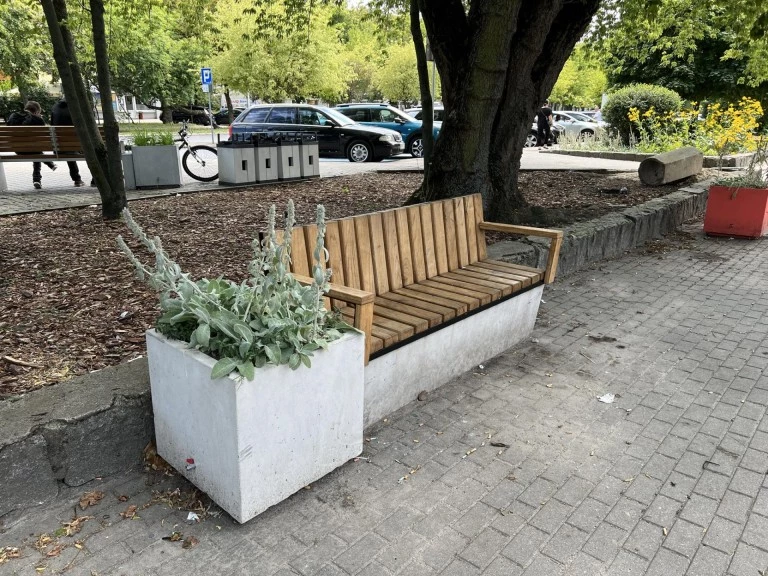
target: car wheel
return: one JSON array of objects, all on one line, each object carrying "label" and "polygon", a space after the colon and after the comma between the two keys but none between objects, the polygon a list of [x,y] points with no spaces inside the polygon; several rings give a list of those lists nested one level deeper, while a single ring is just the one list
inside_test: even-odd
[{"label": "car wheel", "polygon": [[423,143],[421,135],[416,135],[410,142],[408,148],[411,155],[415,158],[419,158],[423,157],[424,151],[423,147]]},{"label": "car wheel", "polygon": [[356,163],[370,161],[373,159],[373,153],[370,146],[366,143],[361,141],[356,141],[351,143],[347,152],[347,156],[350,162],[354,162]]},{"label": "car wheel", "polygon": [[527,137],[524,145],[526,148],[535,147],[537,146],[538,142],[538,138],[536,133],[532,132],[530,132]]},{"label": "car wheel", "polygon": [[594,138],[594,131],[590,130],[584,130],[579,134],[580,138],[582,141]]}]

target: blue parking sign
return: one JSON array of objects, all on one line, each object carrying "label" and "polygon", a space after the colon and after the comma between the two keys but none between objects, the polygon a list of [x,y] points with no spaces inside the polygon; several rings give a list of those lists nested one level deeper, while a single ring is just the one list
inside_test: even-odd
[{"label": "blue parking sign", "polygon": [[204,85],[208,85],[212,84],[212,73],[211,68],[201,68],[201,83]]}]

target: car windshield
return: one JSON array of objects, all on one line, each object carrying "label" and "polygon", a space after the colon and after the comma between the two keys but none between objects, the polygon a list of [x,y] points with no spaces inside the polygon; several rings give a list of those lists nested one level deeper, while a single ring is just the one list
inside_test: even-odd
[{"label": "car windshield", "polygon": [[573,118],[576,120],[588,122],[594,122],[594,119],[584,114],[573,112],[569,112],[568,114]]},{"label": "car windshield", "polygon": [[354,122],[344,115],[332,109],[324,107],[317,108],[339,125],[344,126],[354,124],[356,123]]},{"label": "car windshield", "polygon": [[398,109],[392,108],[393,113],[394,112],[400,117],[407,122],[411,122],[418,121],[412,116],[407,113],[402,111]]}]

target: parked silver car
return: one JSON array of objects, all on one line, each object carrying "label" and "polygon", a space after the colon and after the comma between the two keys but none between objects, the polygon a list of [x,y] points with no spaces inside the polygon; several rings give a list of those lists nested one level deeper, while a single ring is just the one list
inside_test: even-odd
[{"label": "parked silver car", "polygon": [[598,122],[579,112],[571,111],[553,111],[554,121],[562,126],[567,134],[583,138],[594,136],[596,132],[602,128]]}]

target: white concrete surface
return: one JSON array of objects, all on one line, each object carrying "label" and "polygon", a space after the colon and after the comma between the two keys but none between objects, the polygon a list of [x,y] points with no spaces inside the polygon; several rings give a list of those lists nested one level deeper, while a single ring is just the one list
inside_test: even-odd
[{"label": "white concrete surface", "polygon": [[503,352],[529,336],[533,329],[544,286],[539,286],[430,334],[373,360],[365,367],[365,402],[364,425],[369,426],[383,417],[416,399],[420,391],[432,391],[455,377]]},{"label": "white concrete surface", "polygon": [[364,337],[358,333],[350,333],[313,356],[311,368],[302,367],[295,371],[285,366],[267,366],[257,370],[254,381],[238,380],[232,376],[213,381],[209,376],[215,361],[208,356],[188,348],[184,342],[169,340],[154,331],[147,331],[147,339],[153,410],[158,453],[184,476],[206,493],[238,522],[245,522],[360,454],[363,447],[363,363]]},{"label": "white concrete surface", "polygon": [[134,146],[132,148],[134,175],[136,187],[179,187],[182,182],[181,174],[182,172],[179,154],[175,145],[159,146]]},{"label": "white concrete surface", "polygon": [[281,142],[277,149],[278,151],[278,176],[280,180],[289,179],[299,179],[301,176],[301,168],[299,154],[299,144],[295,142]]},{"label": "white concrete surface", "polygon": [[313,142],[302,142],[299,149],[301,177],[306,178],[316,177],[320,176],[319,147],[318,143],[315,141]]},{"label": "white concrete surface", "polygon": [[252,147],[222,147],[218,149],[219,184],[240,184],[256,182],[256,149]]}]

